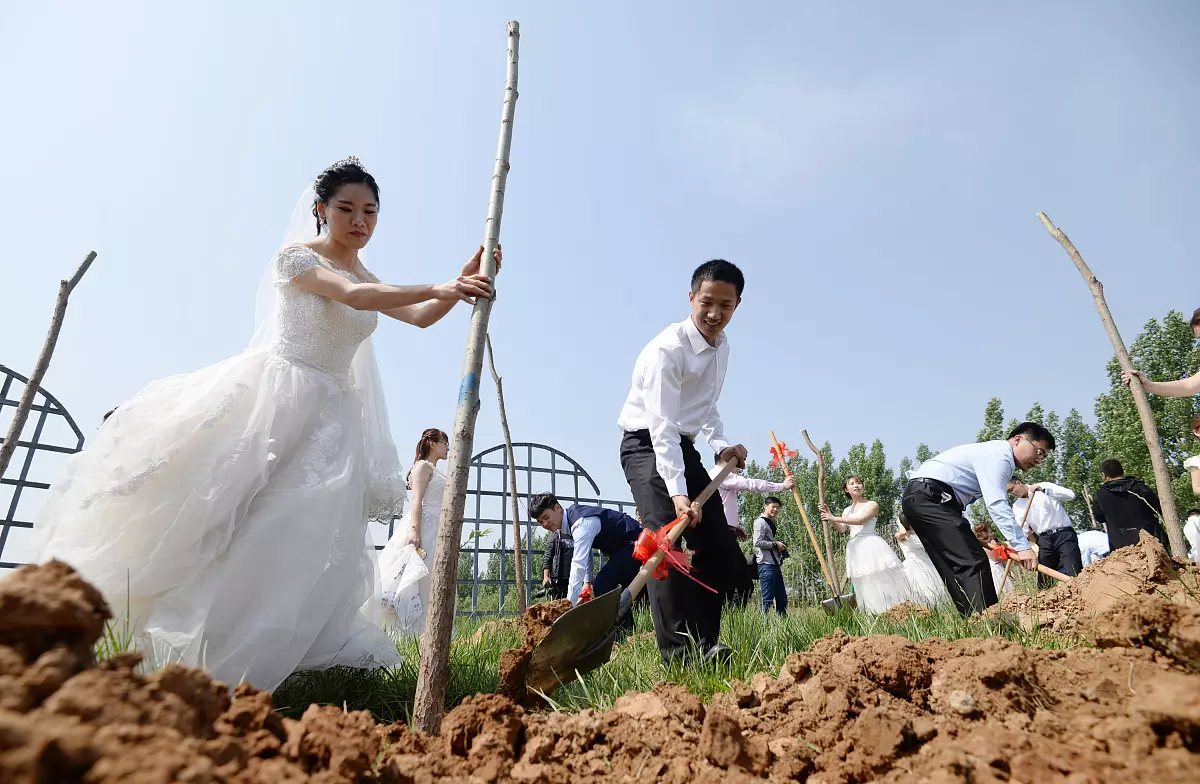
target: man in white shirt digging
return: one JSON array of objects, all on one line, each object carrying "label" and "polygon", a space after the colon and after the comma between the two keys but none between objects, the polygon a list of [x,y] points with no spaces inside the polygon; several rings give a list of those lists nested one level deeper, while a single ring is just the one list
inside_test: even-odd
[{"label": "man in white shirt digging", "polygon": [[[1035,535],[1038,546],[1038,563],[1061,572],[1069,576],[1075,576],[1083,569],[1082,558],[1078,536],[1068,516],[1063,504],[1075,499],[1076,495],[1072,490],[1047,481],[1029,485],[1012,478],[1007,485],[1008,493],[1017,498],[1012,508],[1017,521],[1024,519],[1023,529],[1025,533]],[[1039,573],[1038,578],[1039,588],[1049,588],[1054,584],[1050,579]]]}]

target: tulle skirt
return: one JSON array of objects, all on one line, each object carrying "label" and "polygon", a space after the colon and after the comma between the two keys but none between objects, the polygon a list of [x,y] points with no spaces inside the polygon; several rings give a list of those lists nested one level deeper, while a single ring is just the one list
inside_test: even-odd
[{"label": "tulle skirt", "polygon": [[295,670],[336,665],[371,667],[398,664],[398,650],[378,626],[378,576],[364,516],[365,460],[360,401],[344,379],[261,350],[251,350],[207,368],[153,382],[115,412],[86,450],[71,457],[41,513],[37,528],[38,561],[56,558],[71,564],[104,593],[116,614],[129,618],[138,645],[157,666],[173,661],[206,668],[218,679],[234,684],[243,680],[270,691]]},{"label": "tulle skirt", "polygon": [[928,556],[922,551],[908,554],[903,563],[903,572],[908,583],[910,600],[931,607],[949,602],[949,595],[941,578]]},{"label": "tulle skirt", "polygon": [[846,570],[853,583],[858,608],[868,612],[878,614],[908,599],[909,591],[901,562],[884,539],[876,534],[863,534],[850,538],[846,552]]}]

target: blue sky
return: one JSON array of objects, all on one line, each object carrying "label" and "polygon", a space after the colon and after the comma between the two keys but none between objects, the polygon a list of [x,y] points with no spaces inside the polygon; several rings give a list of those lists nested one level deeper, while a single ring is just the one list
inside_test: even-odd
[{"label": "blue sky", "polygon": [[[5,152],[5,252],[0,255],[0,363],[28,372],[39,349],[58,283],[91,248],[100,256],[74,296],[46,384],[90,434],[104,413],[154,378],[203,367],[242,350],[251,332],[256,284],[305,183],[334,159],[356,154],[381,181],[383,210],[368,264],[390,283],[439,282],[452,276],[482,237],[503,87],[506,20],[522,22],[520,90],[502,235],[507,257],[491,326],[515,439],[550,443],[580,460],[609,498],[626,498],[615,424],[638,350],[665,324],[685,318],[687,279],[698,262],[721,256],[741,264],[749,284],[730,331],[732,358],[721,406],[729,435],[765,458],[770,428],[795,445],[801,426],[842,454],[853,443],[882,437],[893,464],[923,441],[938,450],[974,438],[988,397],[1001,396],[1011,416],[1039,400],[1047,409],[1091,411],[1111,351],[1090,296],[1067,257],[1034,218],[1041,209],[1070,234],[1104,283],[1117,321],[1130,341],[1146,319],[1199,304],[1184,284],[1194,273],[1200,181],[1200,7],[1191,2],[931,3],[684,3],[389,3],[365,0],[340,7],[333,3],[11,3],[0,10],[0,70],[8,75],[0,146]],[[463,306],[430,331],[384,322],[375,337],[396,437],[406,464],[421,428],[452,426],[469,315]],[[485,380],[476,448],[501,441],[492,385]]]}]

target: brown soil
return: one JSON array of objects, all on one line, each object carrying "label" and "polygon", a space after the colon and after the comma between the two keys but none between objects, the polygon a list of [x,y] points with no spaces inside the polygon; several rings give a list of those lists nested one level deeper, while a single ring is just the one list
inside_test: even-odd
[{"label": "brown soil", "polygon": [[572,608],[568,598],[531,605],[517,621],[525,642],[521,647],[504,651],[501,656],[499,664],[499,693],[522,705],[530,705],[541,702],[540,697],[530,695],[526,683],[526,673],[532,651],[546,636],[555,620]]},{"label": "brown soil", "polygon": [[905,601],[890,608],[880,615],[882,618],[895,623],[903,623],[913,618],[920,619],[932,616],[932,611],[927,607],[921,604],[909,601]]},{"label": "brown soil", "polygon": [[788,657],[777,677],[762,673],[703,704],[680,687],[661,684],[650,693],[627,693],[608,712],[530,713],[501,695],[476,695],[446,715],[438,738],[374,722],[368,714],[312,705],[298,722],[277,716],[267,695],[243,684],[232,694],[201,672],[171,665],[150,678],[132,671],[136,656],[95,665],[88,650],[108,612],[99,596],[69,569],[55,565],[24,568],[0,584],[0,782],[319,782],[456,783],[589,784],[593,782],[740,782],[758,779],[822,782],[901,781],[964,782],[1129,782],[1200,781],[1200,608],[1149,595],[1124,596],[1086,626],[1098,647],[1063,651],[1032,650],[1002,639],[926,640],[918,644],[896,636],[851,638],[840,632]]},{"label": "brown soil", "polygon": [[1015,613],[1026,628],[1042,627],[1065,634],[1083,635],[1092,624],[1092,619],[1111,614],[1116,605],[1131,596],[1155,596],[1174,602],[1196,605],[1200,602],[1200,567],[1190,562],[1174,561],[1158,540],[1143,532],[1137,545],[1123,548],[1088,566],[1075,578],[1033,595],[1010,592],[994,612]]}]

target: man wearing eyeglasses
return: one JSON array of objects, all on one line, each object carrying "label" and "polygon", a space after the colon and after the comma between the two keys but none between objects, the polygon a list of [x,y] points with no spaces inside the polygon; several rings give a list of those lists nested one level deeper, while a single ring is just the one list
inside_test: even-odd
[{"label": "man wearing eyeglasses", "polygon": [[1020,566],[1035,570],[1038,560],[1007,501],[1009,481],[1017,468],[1028,470],[1040,464],[1055,445],[1054,436],[1039,423],[1025,422],[1016,427],[1006,440],[996,440],[953,447],[924,462],[912,475],[902,497],[902,509],[946,586],[957,610],[965,617],[998,602],[988,557],[963,514],[967,506],[982,497],[992,520],[1002,531]]}]

